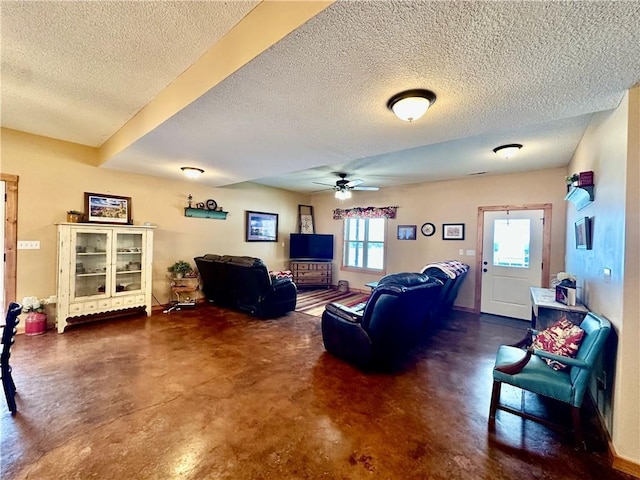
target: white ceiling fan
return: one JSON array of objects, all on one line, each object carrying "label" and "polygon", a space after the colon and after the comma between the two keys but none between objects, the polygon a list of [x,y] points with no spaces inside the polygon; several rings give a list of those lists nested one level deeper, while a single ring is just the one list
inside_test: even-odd
[{"label": "white ceiling fan", "polygon": [[362,191],[375,191],[379,190],[379,187],[373,186],[363,186],[364,180],[360,179],[347,180],[347,173],[338,173],[339,180],[336,181],[334,185],[318,182],[312,182],[316,184],[330,186],[335,192],[335,197],[341,200],[351,198],[351,190]]}]

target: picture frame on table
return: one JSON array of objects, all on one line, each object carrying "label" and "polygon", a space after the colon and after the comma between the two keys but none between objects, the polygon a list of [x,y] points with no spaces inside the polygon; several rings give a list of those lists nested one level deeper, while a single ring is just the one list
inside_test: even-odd
[{"label": "picture frame on table", "polygon": [[132,206],[131,197],[127,197],[108,194],[104,194],[85,192],[85,210],[87,217],[87,222],[92,223],[125,224],[132,225]]},{"label": "picture frame on table", "polygon": [[464,240],[465,236],[465,223],[453,223],[451,224],[442,224],[442,240]]},{"label": "picture frame on table", "polygon": [[417,225],[398,225],[397,230],[397,240],[416,240]]},{"label": "picture frame on table", "polygon": [[591,217],[583,217],[575,222],[575,235],[576,249],[592,250],[592,240]]},{"label": "picture frame on table", "polygon": [[246,242],[277,242],[278,234],[278,213],[273,213],[250,211],[246,211]]}]

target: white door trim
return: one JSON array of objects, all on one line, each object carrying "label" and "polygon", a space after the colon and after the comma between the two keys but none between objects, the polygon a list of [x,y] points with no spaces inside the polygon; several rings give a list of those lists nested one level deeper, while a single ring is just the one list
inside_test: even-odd
[{"label": "white door trim", "polygon": [[488,206],[478,207],[477,228],[476,253],[475,292],[474,311],[480,314],[481,306],[482,276],[483,246],[484,220],[484,212],[489,211],[544,210],[543,242],[542,251],[542,272],[541,285],[546,288],[549,284],[550,270],[552,203],[546,203],[544,204],[508,205]]}]

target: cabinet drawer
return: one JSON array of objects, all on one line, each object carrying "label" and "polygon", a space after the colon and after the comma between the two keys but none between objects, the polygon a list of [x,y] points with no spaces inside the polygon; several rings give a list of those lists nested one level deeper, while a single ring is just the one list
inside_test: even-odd
[{"label": "cabinet drawer", "polygon": [[136,303],[136,297],[134,296],[125,296],[127,297],[123,297],[124,303],[124,305],[135,305]]},{"label": "cabinet drawer", "polygon": [[83,309],[81,303],[73,303],[69,305],[69,312],[70,314],[74,314],[81,313]]},{"label": "cabinet drawer", "polygon": [[309,268],[309,264],[305,263],[295,263],[293,264],[292,265],[292,270],[308,270]]},{"label": "cabinet drawer", "polygon": [[90,313],[94,312],[98,310],[98,302],[96,301],[92,301],[88,302],[83,303],[83,309],[84,313]]},{"label": "cabinet drawer", "polygon": [[320,264],[316,264],[315,266],[317,270],[325,271],[331,269],[331,264],[327,263],[324,263]]},{"label": "cabinet drawer", "polygon": [[98,305],[100,309],[108,308],[111,307],[112,301],[111,303],[111,299],[100,299],[102,300],[98,300]]},{"label": "cabinet drawer", "polygon": [[137,295],[135,299],[136,303],[139,304],[144,304],[145,302],[145,296],[143,295]]},{"label": "cabinet drawer", "polygon": [[119,307],[123,305],[124,303],[123,301],[123,297],[114,297],[111,301],[111,305],[115,307]]}]

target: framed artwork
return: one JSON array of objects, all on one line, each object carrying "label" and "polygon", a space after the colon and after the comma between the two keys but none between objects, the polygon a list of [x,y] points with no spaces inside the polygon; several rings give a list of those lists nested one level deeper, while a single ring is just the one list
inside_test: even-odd
[{"label": "framed artwork", "polygon": [[575,233],[576,249],[592,250],[591,220],[589,217],[585,217],[580,219],[575,222]]},{"label": "framed artwork", "polygon": [[464,240],[465,236],[465,224],[461,223],[454,224],[442,224],[442,236],[443,240]]},{"label": "framed artwork", "polygon": [[298,210],[299,214],[298,223],[299,233],[306,234],[315,234],[315,227],[313,213],[313,206],[303,205],[298,205]]},{"label": "framed artwork", "polygon": [[417,226],[415,225],[398,225],[397,230],[397,240],[416,240],[416,236]]},{"label": "framed artwork", "polygon": [[278,224],[278,214],[262,212],[246,211],[246,242],[277,242]]},{"label": "framed artwork", "polygon": [[85,210],[88,222],[118,224],[132,224],[131,207],[131,197],[125,197],[108,194],[89,193],[85,191]]}]

